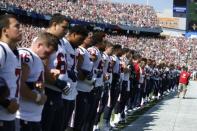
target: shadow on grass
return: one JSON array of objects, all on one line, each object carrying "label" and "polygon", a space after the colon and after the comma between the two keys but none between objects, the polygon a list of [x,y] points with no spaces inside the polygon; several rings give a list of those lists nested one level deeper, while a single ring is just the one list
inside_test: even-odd
[{"label": "shadow on grass", "polygon": [[[150,130],[149,128],[150,126],[154,126],[154,125],[150,123],[156,119],[158,119],[157,114],[153,113],[156,111],[161,109],[159,108],[163,105],[164,101],[168,101],[167,100],[175,98],[175,94],[177,93],[171,93],[171,94],[167,96],[163,99],[159,100],[155,100],[149,103],[142,108],[136,111],[131,115],[128,115],[126,123],[122,124],[118,124],[117,126],[118,127],[113,130],[118,131],[120,131],[124,129],[129,126],[130,127],[134,128],[135,130],[136,131],[143,131],[147,130],[146,131]],[[138,126],[140,125],[135,126],[134,127],[131,123],[138,119],[139,117],[143,115],[148,111],[150,110],[150,116],[149,114],[145,115],[145,120],[144,118],[142,123],[143,123],[145,124]],[[157,105],[156,107],[153,106]],[[150,108],[154,107],[153,109]]]}]

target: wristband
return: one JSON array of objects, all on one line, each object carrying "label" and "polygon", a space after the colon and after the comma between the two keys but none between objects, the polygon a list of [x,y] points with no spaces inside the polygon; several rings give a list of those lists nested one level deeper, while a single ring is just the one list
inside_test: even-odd
[{"label": "wristband", "polygon": [[67,82],[63,80],[58,79],[56,80],[54,85],[61,90],[62,90],[67,86]]},{"label": "wristband", "polygon": [[9,99],[5,99],[5,100],[0,101],[0,105],[4,107],[5,108],[7,108],[9,106],[10,102],[10,100]]},{"label": "wristband", "polygon": [[37,93],[36,100],[36,102],[39,102],[41,99],[41,94]]}]

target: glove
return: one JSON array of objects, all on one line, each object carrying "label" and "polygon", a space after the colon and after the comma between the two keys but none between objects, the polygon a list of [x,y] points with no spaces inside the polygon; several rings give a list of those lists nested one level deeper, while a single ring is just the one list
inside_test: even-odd
[{"label": "glove", "polygon": [[95,88],[96,80],[97,79],[90,79],[92,80],[85,79],[84,82],[85,82],[91,86],[94,86]]},{"label": "glove", "polygon": [[110,84],[111,83],[108,82],[104,83],[104,90],[107,90],[107,92],[110,88]]},{"label": "glove", "polygon": [[16,99],[10,99],[12,100],[6,99],[10,94],[9,88],[8,87],[6,83],[5,84],[5,80],[1,79],[0,80],[0,105],[5,108],[6,108],[8,112],[12,114],[16,113],[17,109],[18,111],[19,105],[20,104],[18,104]]},{"label": "glove", "polygon": [[95,73],[97,78],[101,78],[103,71],[98,69],[95,69],[94,72]]},{"label": "glove", "polygon": [[0,101],[6,99],[10,94],[9,88],[6,86],[0,86]]},{"label": "glove", "polygon": [[72,70],[67,71],[68,73],[68,77],[74,82],[76,82],[78,79],[75,72]]},{"label": "glove", "polygon": [[86,78],[88,80],[92,80],[93,74],[93,72],[81,69],[81,70]]},{"label": "glove", "polygon": [[10,91],[4,79],[0,78],[0,101],[3,100],[4,100],[10,95]]},{"label": "glove", "polygon": [[70,91],[71,87],[70,89],[70,84],[68,82],[67,85],[64,89],[63,87],[63,91],[62,89],[64,95],[68,95]]},{"label": "glove", "polygon": [[9,104],[7,108],[7,111],[12,114],[17,113],[15,112],[19,109],[19,105],[15,99],[11,99]]},{"label": "glove", "polygon": [[69,93],[70,89],[70,84],[69,84],[65,81],[58,79],[57,79],[55,83],[55,86],[59,88],[62,92],[63,94],[67,95]]},{"label": "glove", "polygon": [[115,73],[113,74],[113,78],[115,81],[119,81],[120,79],[120,75]]},{"label": "glove", "polygon": [[118,80],[115,85],[115,88],[118,89],[120,88],[120,82]]}]

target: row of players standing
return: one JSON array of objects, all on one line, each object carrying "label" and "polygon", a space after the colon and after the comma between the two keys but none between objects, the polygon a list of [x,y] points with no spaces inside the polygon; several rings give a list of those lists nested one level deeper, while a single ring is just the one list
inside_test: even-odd
[{"label": "row of players standing", "polygon": [[0,131],[14,131],[16,126],[19,131],[54,131],[52,130],[62,131],[70,127],[75,131],[92,131],[94,126],[97,128],[103,112],[103,128],[110,129],[110,121],[113,109],[116,117],[121,114],[120,118],[125,119],[125,107],[132,109],[143,104],[146,99],[150,98],[152,91],[155,96],[162,95],[165,90],[174,88],[176,84],[178,73],[172,73],[168,68],[160,67],[157,68],[151,60],[148,64],[147,59],[141,59],[140,55],[126,48],[122,48],[121,45],[112,45],[110,42],[103,40],[104,34],[100,32],[95,33],[91,33],[85,28],[81,26],[73,26],[67,34],[67,30],[70,20],[59,14],[55,14],[52,18],[46,31],[41,33],[33,40],[30,48],[22,48],[16,49],[16,43],[21,40],[20,25],[15,17],[11,15],[7,15],[1,16],[0,22],[1,26],[1,51],[0,60],[1,62],[0,77],[2,77],[9,89],[4,97],[0,98]]}]

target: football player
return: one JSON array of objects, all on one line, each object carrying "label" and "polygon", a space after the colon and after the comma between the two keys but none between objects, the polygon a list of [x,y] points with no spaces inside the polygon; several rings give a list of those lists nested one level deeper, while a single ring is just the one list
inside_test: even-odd
[{"label": "football player", "polygon": [[41,114],[43,107],[43,106],[47,99],[47,97],[44,92],[44,66],[42,60],[47,59],[48,59],[51,54],[55,51],[57,50],[58,40],[55,36],[49,33],[45,32],[41,33],[34,39],[30,48],[19,48],[19,54],[21,58],[22,64],[22,72],[21,81],[20,96],[19,103],[20,101],[19,111],[18,111],[16,116],[19,120],[20,124],[20,131],[41,131],[41,123],[40,125],[41,118]]},{"label": "football player", "polygon": [[15,114],[18,109],[19,105],[18,102],[18,93],[20,85],[20,77],[21,63],[19,57],[18,52],[16,48],[17,44],[16,43],[21,40],[22,36],[20,28],[20,24],[17,20],[15,16],[9,14],[5,14],[5,15],[0,16],[0,63],[0,77],[4,79],[8,86],[9,90],[9,92],[4,93],[4,99],[3,96],[0,102],[0,130],[3,131],[15,131]]}]

